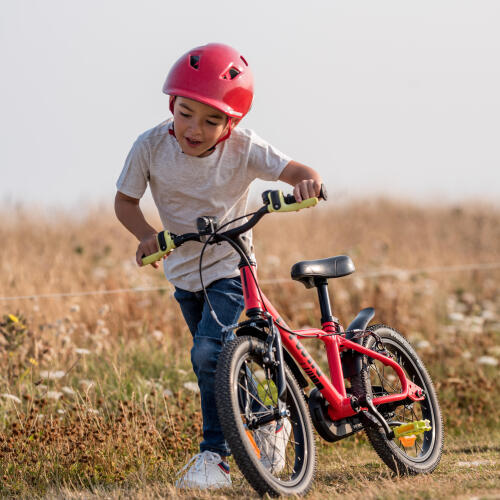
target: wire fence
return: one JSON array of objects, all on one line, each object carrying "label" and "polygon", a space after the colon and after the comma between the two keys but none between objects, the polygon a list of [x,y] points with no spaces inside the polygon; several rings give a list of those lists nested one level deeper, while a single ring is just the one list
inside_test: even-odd
[{"label": "wire fence", "polygon": [[[480,271],[491,270],[500,268],[500,262],[494,262],[490,263],[477,263],[447,266],[433,266],[416,269],[397,269],[375,270],[362,273],[357,273],[355,277],[367,279],[389,277],[404,278],[415,275],[422,274],[428,274],[448,272],[475,271]],[[0,301],[31,300],[89,296],[98,295],[107,295],[129,293],[136,293],[158,291],[173,292],[171,284],[162,286],[145,286],[107,290],[96,290],[86,291],[49,293],[15,296],[10,296],[0,297]],[[259,279],[259,285],[276,285],[291,282],[291,278]]]}]

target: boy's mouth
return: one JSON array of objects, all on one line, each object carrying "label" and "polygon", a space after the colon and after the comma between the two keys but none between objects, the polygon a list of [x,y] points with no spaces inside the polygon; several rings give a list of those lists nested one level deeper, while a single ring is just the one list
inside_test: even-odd
[{"label": "boy's mouth", "polygon": [[199,146],[202,142],[203,141],[194,140],[188,137],[185,137],[186,141],[191,147],[195,147]]}]

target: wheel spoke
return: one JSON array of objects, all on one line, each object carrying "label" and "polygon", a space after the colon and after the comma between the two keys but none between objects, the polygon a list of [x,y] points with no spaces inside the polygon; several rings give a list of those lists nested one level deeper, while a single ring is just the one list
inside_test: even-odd
[{"label": "wheel spoke", "polygon": [[[406,469],[411,473],[431,472],[436,466],[441,456],[442,438],[440,413],[436,398],[433,392],[432,381],[430,380],[423,364],[407,341],[396,331],[383,325],[369,327],[381,338],[387,356],[399,364],[407,380],[425,389],[426,397],[423,401],[403,401],[382,405],[379,410],[390,425],[396,425],[429,419],[434,430],[426,435],[418,434],[413,438],[386,440],[380,439],[380,429],[365,427],[371,442],[384,462],[396,472]],[[360,397],[369,394],[376,398],[381,391],[383,396],[401,393],[402,385],[398,374],[392,367],[376,360],[366,364],[368,371],[351,380],[351,387],[355,388],[354,395]],[[366,348],[373,349],[374,337],[366,338],[363,344]]]}]

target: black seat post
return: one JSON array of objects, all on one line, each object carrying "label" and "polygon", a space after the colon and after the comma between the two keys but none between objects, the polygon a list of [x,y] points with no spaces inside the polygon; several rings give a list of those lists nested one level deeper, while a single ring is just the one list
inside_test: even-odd
[{"label": "black seat post", "polygon": [[321,315],[322,315],[321,320],[322,324],[329,321],[334,321],[334,316],[333,318],[331,307],[328,289],[328,280],[325,278],[318,278],[314,278],[314,283],[317,289],[320,307]]}]

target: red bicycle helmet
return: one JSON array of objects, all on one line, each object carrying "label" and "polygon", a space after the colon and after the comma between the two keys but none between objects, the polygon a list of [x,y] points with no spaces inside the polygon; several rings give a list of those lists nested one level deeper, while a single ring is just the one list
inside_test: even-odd
[{"label": "red bicycle helmet", "polygon": [[[240,119],[245,116],[250,109],[253,97],[253,77],[247,62],[241,54],[231,47],[223,44],[211,43],[191,50],[178,59],[171,69],[163,87],[163,93],[173,96],[181,96],[195,100],[216,108],[230,117]],[[171,99],[170,108],[173,113],[173,101]]]}]

